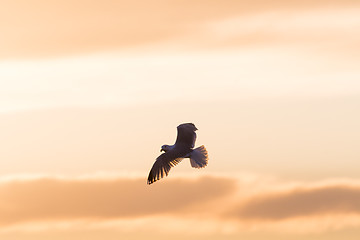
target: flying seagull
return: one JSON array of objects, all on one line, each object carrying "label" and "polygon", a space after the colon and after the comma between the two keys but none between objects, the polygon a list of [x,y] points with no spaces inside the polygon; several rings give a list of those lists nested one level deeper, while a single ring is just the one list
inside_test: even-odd
[{"label": "flying seagull", "polygon": [[176,141],[174,145],[163,145],[160,151],[165,151],[156,160],[151,169],[148,178],[147,183],[150,184],[168,175],[171,168],[176,165],[184,158],[190,158],[190,163],[193,168],[202,168],[206,166],[208,162],[208,154],[206,149],[203,145],[197,148],[193,149],[195,144],[196,136],[195,130],[198,130],[193,123],[185,123],[178,126],[177,129],[178,134]]}]

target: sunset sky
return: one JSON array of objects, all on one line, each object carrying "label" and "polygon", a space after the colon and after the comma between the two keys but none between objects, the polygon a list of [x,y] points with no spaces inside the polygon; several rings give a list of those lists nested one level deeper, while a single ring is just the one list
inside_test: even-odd
[{"label": "sunset sky", "polygon": [[[354,0],[222,0],[158,0],[136,1],[112,0],[93,1],[77,0],[2,0],[0,11],[0,240],[53,240],[177,239],[314,240],[358,240],[360,235],[360,124],[360,1]],[[169,176],[149,186],[146,182],[148,173],[163,144],[173,144],[176,137],[176,126],[185,122],[193,122],[199,130],[196,146],[205,145],[209,153],[209,164],[204,170],[192,169],[187,159],[171,170]]]}]

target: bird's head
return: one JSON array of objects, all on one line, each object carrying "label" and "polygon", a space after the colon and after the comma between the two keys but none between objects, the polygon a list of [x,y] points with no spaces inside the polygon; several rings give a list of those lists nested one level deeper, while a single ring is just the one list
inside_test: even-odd
[{"label": "bird's head", "polygon": [[168,145],[162,145],[161,148],[160,152],[165,151],[163,152],[168,152],[166,151],[170,150],[170,146]]}]

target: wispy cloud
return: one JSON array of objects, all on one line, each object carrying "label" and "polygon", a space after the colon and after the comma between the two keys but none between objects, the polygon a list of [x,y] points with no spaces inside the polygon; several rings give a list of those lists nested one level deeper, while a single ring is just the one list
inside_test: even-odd
[{"label": "wispy cloud", "polygon": [[168,178],[150,186],[146,185],[145,178],[114,177],[58,178],[53,177],[23,178],[7,178],[0,181],[0,237],[25,235],[24,239],[33,239],[44,234],[50,236],[68,233],[73,237],[80,233],[84,236],[89,234],[89,239],[101,239],[97,234],[110,234],[118,236],[138,236],[140,240],[148,233],[150,239],[161,238],[164,234],[182,236],[196,236],[201,239],[212,236],[244,237],[251,239],[277,239],[278,236],[309,236],[309,240],[321,236],[326,237],[330,231],[338,234],[347,232],[351,236],[356,235],[358,231],[352,232],[352,228],[357,229],[360,225],[360,184],[358,180],[339,180],[316,182],[286,182],[258,176],[247,177],[235,176],[209,176],[199,178]]},{"label": "wispy cloud", "polygon": [[360,185],[355,181],[326,183],[320,186],[316,184],[296,184],[289,187],[280,187],[284,184],[279,183],[266,186],[255,182],[243,182],[237,178],[206,176],[208,177],[184,179],[180,178],[169,179],[150,186],[146,185],[145,180],[137,178],[97,179],[71,179],[49,178],[10,180],[0,182],[0,212],[2,225],[22,224],[27,222],[90,219],[106,220],[146,218],[168,216],[173,218],[202,217],[209,219],[222,219],[226,221],[231,221],[235,220],[242,224],[255,221],[259,222],[271,220],[274,222],[302,218],[309,218],[333,215],[360,215]]},{"label": "wispy cloud", "polygon": [[[240,44],[259,41],[264,38],[271,40],[287,37],[282,34],[278,35],[269,30],[280,19],[288,23],[289,15],[280,15],[274,23],[272,18],[260,17],[260,22],[266,22],[267,25],[258,25],[252,21],[252,15],[260,16],[264,13],[277,11],[286,12],[306,11],[310,9],[333,8],[356,8],[360,5],[355,1],[324,0],[320,1],[266,1],[262,0],[254,1],[174,1],[166,2],[157,0],[136,2],[107,0],[99,2],[77,1],[45,1],[39,0],[31,1],[18,0],[3,3],[0,13],[1,18],[0,27],[3,36],[0,40],[0,52],[2,57],[21,56],[42,56],[104,50],[172,41],[179,42],[186,45],[190,42],[198,42],[202,45],[227,45],[233,42]],[[226,36],[226,26],[221,26],[225,33],[217,32],[209,36],[205,34],[199,36],[197,33],[204,31],[209,22],[215,22],[245,16],[245,24],[232,24],[232,32],[236,32],[239,38]],[[225,37],[224,41],[215,42],[211,39],[217,39]],[[316,22],[323,18],[319,13]],[[251,27],[251,32],[246,31],[246,27]],[[335,14],[333,19],[342,17]],[[285,25],[287,31],[292,30],[291,25],[288,29]],[[329,25],[320,31],[325,31]]]},{"label": "wispy cloud", "polygon": [[273,192],[266,194],[259,194],[250,198],[247,202],[242,204],[233,210],[234,215],[240,219],[279,220],[301,217],[307,217],[320,215],[343,214],[360,214],[360,186],[332,185],[313,188],[297,188],[282,192]]},{"label": "wispy cloud", "polygon": [[200,179],[184,180],[179,179],[164,181],[153,186],[147,186],[145,179],[86,180],[39,179],[35,180],[8,181],[0,184],[0,213],[1,217],[0,223],[4,225],[36,221],[55,220],[98,219],[107,219],[145,217],[153,215],[182,214],[198,209],[212,201],[219,199],[233,192],[235,187],[235,182],[230,179],[206,177]]}]

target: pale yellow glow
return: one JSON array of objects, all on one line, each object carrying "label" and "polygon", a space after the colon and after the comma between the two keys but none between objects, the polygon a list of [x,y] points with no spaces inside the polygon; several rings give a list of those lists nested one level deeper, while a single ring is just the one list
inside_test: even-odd
[{"label": "pale yellow glow", "polygon": [[307,55],[298,51],[288,52],[286,48],[276,48],[263,50],[242,50],[210,53],[197,53],[189,55],[159,55],[132,56],[122,57],[121,53],[114,55],[96,55],[85,57],[35,61],[9,62],[0,62],[0,78],[3,82],[1,92],[0,111],[8,111],[20,109],[83,106],[87,107],[110,106],[122,106],[154,103],[159,104],[166,102],[194,102],[222,100],[238,101],[244,99],[271,97],[331,97],[351,95],[360,93],[359,73],[355,67],[339,65],[335,68],[331,67],[336,63],[335,59],[322,61],[322,57]]}]

